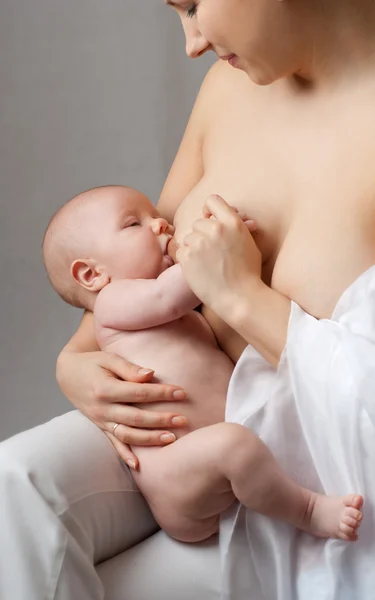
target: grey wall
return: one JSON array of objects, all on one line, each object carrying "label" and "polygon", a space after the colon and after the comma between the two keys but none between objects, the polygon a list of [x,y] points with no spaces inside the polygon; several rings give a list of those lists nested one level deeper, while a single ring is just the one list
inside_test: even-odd
[{"label": "grey wall", "polygon": [[0,0],[0,292],[1,345],[0,362],[0,440],[72,408],[58,390],[54,377],[56,356],[79,323],[80,312],[64,305],[50,288],[43,270],[40,248],[43,232],[52,213],[72,195],[87,188],[108,183],[124,183],[139,188],[156,201],[178,145],[197,91],[212,58],[191,62],[185,57],[183,35],[177,17],[158,0]]}]

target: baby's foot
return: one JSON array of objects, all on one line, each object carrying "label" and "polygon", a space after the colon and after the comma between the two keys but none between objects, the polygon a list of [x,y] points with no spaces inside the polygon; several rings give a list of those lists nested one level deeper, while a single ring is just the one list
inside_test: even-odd
[{"label": "baby's foot", "polygon": [[302,528],[307,531],[319,537],[330,537],[350,541],[355,541],[359,538],[357,532],[363,516],[360,510],[363,504],[363,499],[361,495],[333,496],[326,496],[318,494],[311,494],[308,510],[306,512]]}]

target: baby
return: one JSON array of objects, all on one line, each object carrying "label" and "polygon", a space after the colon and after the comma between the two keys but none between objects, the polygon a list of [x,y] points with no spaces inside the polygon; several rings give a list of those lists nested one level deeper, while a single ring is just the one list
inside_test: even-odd
[{"label": "baby", "polygon": [[171,536],[181,541],[192,542],[206,539],[217,531],[220,515],[236,498],[250,509],[286,522],[318,536],[355,540],[361,519],[362,496],[333,497],[321,495],[302,488],[284,474],[267,448],[253,432],[238,424],[223,422],[227,389],[234,365],[219,348],[207,322],[195,309],[200,303],[185,283],[180,267],[168,256],[168,245],[174,230],[158,213],[147,197],[135,190],[120,186],[107,186],[82,193],[62,207],[51,220],[45,235],[43,246],[44,261],[51,283],[63,299],[73,305],[93,311],[97,341],[102,350],[118,354],[133,362],[153,368],[156,381],[175,384],[186,390],[187,400],[183,404],[159,403],[146,405],[149,410],[185,411],[186,427],[177,434],[179,439],[171,445],[163,447],[136,447],[141,467],[133,473],[136,483],[148,502],[158,524]]}]

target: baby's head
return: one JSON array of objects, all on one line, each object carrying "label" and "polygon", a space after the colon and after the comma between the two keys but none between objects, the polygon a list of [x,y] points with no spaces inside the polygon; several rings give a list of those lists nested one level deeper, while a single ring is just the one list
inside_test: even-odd
[{"label": "baby's head", "polygon": [[173,263],[167,253],[167,246],[174,230],[159,214],[148,198],[136,190],[122,186],[104,186],[81,193],[67,203],[52,217],[45,234],[43,244],[43,257],[48,276],[54,288],[65,301],[75,306],[92,309],[98,292],[113,279],[147,279],[156,278]]}]

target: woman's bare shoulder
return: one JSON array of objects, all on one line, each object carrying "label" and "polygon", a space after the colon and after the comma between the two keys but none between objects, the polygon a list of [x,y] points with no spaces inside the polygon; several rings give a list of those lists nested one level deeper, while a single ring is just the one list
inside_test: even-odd
[{"label": "woman's bare shoulder", "polygon": [[218,60],[211,68],[208,72],[204,81],[199,95],[201,130],[203,137],[211,130],[216,129],[218,124],[225,116],[228,111],[242,111],[244,108],[246,115],[255,98],[262,92],[259,86],[253,83],[245,72],[234,68],[226,62],[222,60]]},{"label": "woman's bare shoulder", "polygon": [[[250,94],[252,89],[256,89],[257,87],[249,78],[246,73],[241,70],[234,68],[225,61],[219,60],[212,65],[206,76],[201,89],[201,95],[208,95],[220,93],[220,96],[225,95],[224,97],[236,95],[244,91]],[[216,99],[220,101],[220,97]]]}]

